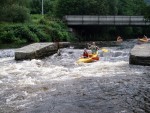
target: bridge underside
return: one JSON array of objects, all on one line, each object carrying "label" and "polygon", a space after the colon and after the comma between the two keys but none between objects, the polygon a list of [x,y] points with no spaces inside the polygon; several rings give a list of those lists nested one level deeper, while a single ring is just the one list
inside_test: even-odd
[{"label": "bridge underside", "polygon": [[70,31],[76,35],[79,39],[79,41],[89,41],[106,40],[116,40],[116,37],[120,35],[121,36],[126,39],[134,38],[143,37],[143,35],[147,35],[148,37],[148,34],[147,33],[150,28],[149,26],[141,26],[143,27],[135,26],[130,27],[126,26],[93,26],[87,25],[89,26],[84,26],[80,25],[82,26],[68,26],[70,27]]},{"label": "bridge underside", "polygon": [[[104,40],[102,39],[109,40],[116,40],[116,37],[119,35],[127,39],[128,38],[136,38],[142,36],[148,31],[146,31],[149,27],[150,29],[150,21],[148,21],[142,16],[101,16],[83,15],[68,15],[64,17],[64,20],[69,27],[70,27],[70,31],[74,33],[77,37],[81,37],[82,40],[90,41],[93,40]],[[145,31],[142,29],[146,29]]]}]

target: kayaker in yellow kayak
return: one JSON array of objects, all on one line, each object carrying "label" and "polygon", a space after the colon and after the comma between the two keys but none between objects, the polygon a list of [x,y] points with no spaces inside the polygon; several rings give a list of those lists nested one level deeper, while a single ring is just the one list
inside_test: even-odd
[{"label": "kayaker in yellow kayak", "polygon": [[119,35],[117,38],[117,42],[119,42],[119,43],[123,41],[123,40]]},{"label": "kayaker in yellow kayak", "polygon": [[87,58],[88,57],[88,53],[86,48],[84,48],[83,57],[83,58]]},{"label": "kayaker in yellow kayak", "polygon": [[150,40],[146,37],[148,36],[143,35],[145,36],[142,38],[138,38],[138,41],[143,42],[148,42]]},{"label": "kayaker in yellow kayak", "polygon": [[99,49],[98,45],[97,47],[94,41],[92,44],[89,44],[88,42],[88,48],[91,49],[92,53],[92,54],[96,54]]}]

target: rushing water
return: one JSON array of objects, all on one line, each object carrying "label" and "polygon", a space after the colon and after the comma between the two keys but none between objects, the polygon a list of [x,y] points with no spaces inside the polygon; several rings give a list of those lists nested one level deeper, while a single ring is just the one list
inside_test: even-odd
[{"label": "rushing water", "polygon": [[104,47],[110,51],[106,53],[99,50],[100,60],[96,62],[90,63],[83,63],[77,64],[76,61],[81,55],[83,51],[82,49],[65,48],[61,50],[61,56],[53,55],[41,60],[37,60],[15,61],[14,58],[14,50],[0,50],[0,113],[146,113],[150,112],[150,66],[137,66],[129,65],[129,52],[130,50],[136,42],[134,40],[132,41],[124,42],[118,46],[112,47]]}]

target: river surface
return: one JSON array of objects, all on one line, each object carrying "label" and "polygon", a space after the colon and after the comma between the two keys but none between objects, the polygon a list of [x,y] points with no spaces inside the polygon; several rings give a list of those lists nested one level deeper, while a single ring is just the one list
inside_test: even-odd
[{"label": "river surface", "polygon": [[0,50],[0,113],[150,113],[150,66],[141,66],[129,65],[129,52],[134,45],[137,44],[135,40],[130,41],[126,41],[122,43],[117,46],[109,47],[104,47],[109,50],[106,54],[99,49],[100,60],[96,62],[90,63],[76,63],[77,59],[82,55],[83,49],[79,49],[67,48],[61,49],[61,56],[53,55],[41,60],[36,60],[14,61],[14,49],[10,49]]}]

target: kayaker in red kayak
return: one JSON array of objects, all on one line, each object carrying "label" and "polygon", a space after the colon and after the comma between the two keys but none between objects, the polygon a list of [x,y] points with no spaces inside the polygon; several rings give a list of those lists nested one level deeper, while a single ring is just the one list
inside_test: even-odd
[{"label": "kayaker in red kayak", "polygon": [[86,58],[88,57],[88,53],[86,48],[84,48],[83,57]]}]

